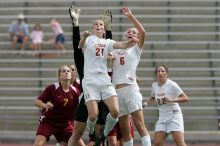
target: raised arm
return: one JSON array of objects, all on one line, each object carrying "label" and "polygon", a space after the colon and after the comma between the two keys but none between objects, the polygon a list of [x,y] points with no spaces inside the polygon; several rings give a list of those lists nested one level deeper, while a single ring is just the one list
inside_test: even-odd
[{"label": "raised arm", "polygon": [[131,40],[119,42],[115,42],[113,45],[113,48],[116,49],[126,49],[132,47],[134,45],[136,41],[135,42],[134,38]]},{"label": "raised arm", "polygon": [[71,6],[69,9],[69,14],[71,18],[72,22],[72,41],[74,53],[74,60],[78,73],[80,80],[81,81],[82,81],[84,74],[83,75],[84,62],[84,58],[83,54],[82,49],[78,48],[80,39],[80,35],[79,22],[78,20],[80,15],[81,10],[75,7],[76,6]]},{"label": "raised arm", "polygon": [[100,19],[103,20],[104,24],[105,24],[106,34],[106,39],[112,39],[112,14],[110,10],[105,9],[103,14],[101,16],[100,14]]},{"label": "raised arm", "polygon": [[145,30],[141,23],[140,23],[132,13],[130,9],[127,7],[123,7],[121,10],[124,15],[128,17],[129,20],[133,23],[135,27],[139,32],[137,44],[140,48],[143,48],[145,37]]},{"label": "raised arm", "polygon": [[[112,39],[112,14],[110,10],[104,10],[104,14],[99,17],[103,20],[104,24],[105,22],[106,34],[106,39]],[[125,49],[133,46],[131,45],[134,45],[135,41],[138,41],[134,39],[136,38],[133,38],[133,40],[119,42],[115,42],[113,45],[113,48],[116,49]]]}]

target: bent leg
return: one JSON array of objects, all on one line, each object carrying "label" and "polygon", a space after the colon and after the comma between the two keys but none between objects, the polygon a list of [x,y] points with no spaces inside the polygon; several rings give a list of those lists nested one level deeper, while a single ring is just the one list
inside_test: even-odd
[{"label": "bent leg", "polygon": [[106,118],[106,125],[104,131],[104,135],[107,136],[108,134],[113,128],[117,122],[118,121],[119,109],[117,96],[113,96],[109,98],[108,98],[104,101],[107,106],[109,110],[109,113]]},{"label": "bent leg", "polygon": [[120,117],[119,118],[120,129],[121,131],[122,137],[124,142],[130,141],[132,138],[130,132],[131,134],[130,129],[130,121],[129,123],[130,118],[129,120],[129,115],[124,115]]},{"label": "bent leg", "polygon": [[177,146],[186,146],[184,138],[184,133],[183,133],[179,131],[173,131],[172,134],[174,141],[175,142]]},{"label": "bent leg", "polygon": [[112,117],[117,118],[118,118],[119,112],[119,108],[118,99],[117,98],[119,97],[115,96],[110,96],[112,97],[107,98],[104,102],[107,106]]},{"label": "bent leg", "polygon": [[132,113],[131,114],[135,125],[141,137],[149,135],[149,134],[145,125],[144,121],[143,110],[138,110]]},{"label": "bent leg", "polygon": [[28,42],[28,37],[26,36],[24,36],[22,41],[21,50],[25,50],[27,42]]},{"label": "bent leg", "polygon": [[72,135],[70,138],[68,142],[68,146],[85,146],[84,141],[83,143],[82,136],[84,131],[86,127],[86,123],[84,122],[74,121],[74,127]]},{"label": "bent leg", "polygon": [[13,37],[12,35],[12,47],[15,51],[16,47],[18,40],[18,36],[14,35]]},{"label": "bent leg", "polygon": [[156,131],[154,135],[154,146],[163,146],[165,140],[167,135],[168,134],[162,131]]}]

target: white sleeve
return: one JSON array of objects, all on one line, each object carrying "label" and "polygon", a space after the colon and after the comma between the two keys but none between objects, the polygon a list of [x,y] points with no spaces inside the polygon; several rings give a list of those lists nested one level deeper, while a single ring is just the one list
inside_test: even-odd
[{"label": "white sleeve", "polygon": [[108,52],[112,52],[114,50],[113,45],[116,41],[109,39],[106,40],[106,45]]},{"label": "white sleeve", "polygon": [[155,97],[154,84],[153,82],[151,90],[151,97]]},{"label": "white sleeve", "polygon": [[178,84],[174,82],[173,85],[173,91],[174,97],[179,97],[179,95],[183,93],[182,89],[180,88]]}]

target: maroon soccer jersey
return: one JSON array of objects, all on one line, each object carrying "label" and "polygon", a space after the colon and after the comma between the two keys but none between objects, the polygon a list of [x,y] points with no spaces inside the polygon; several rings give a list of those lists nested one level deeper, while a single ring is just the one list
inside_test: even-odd
[{"label": "maroon soccer jersey", "polygon": [[42,110],[41,115],[40,121],[44,121],[49,123],[55,126],[59,126],[63,127],[67,126],[68,123],[73,120],[74,116],[78,103],[79,99],[78,98],[80,94],[78,90],[75,87],[71,86],[70,87],[68,92],[65,92],[60,84],[61,83],[56,83],[49,85],[41,94],[41,95],[37,98],[45,103],[46,103],[50,101],[54,106],[51,110],[50,108],[47,112],[45,109]]}]

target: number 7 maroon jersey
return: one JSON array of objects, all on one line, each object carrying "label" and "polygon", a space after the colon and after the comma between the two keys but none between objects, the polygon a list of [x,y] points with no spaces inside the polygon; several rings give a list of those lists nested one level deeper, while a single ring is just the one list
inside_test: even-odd
[{"label": "number 7 maroon jersey", "polygon": [[66,126],[67,123],[73,120],[77,106],[79,101],[79,97],[80,93],[78,89],[77,89],[71,85],[69,88],[69,91],[65,92],[60,84],[60,83],[57,82],[46,87],[46,89],[42,92],[38,98],[40,100],[46,103],[50,101],[54,106],[51,110],[50,108],[47,112],[44,108],[41,113],[41,115],[45,118],[41,119],[44,120],[54,125],[61,126]]}]

